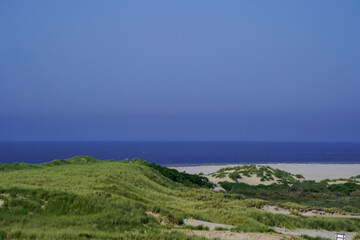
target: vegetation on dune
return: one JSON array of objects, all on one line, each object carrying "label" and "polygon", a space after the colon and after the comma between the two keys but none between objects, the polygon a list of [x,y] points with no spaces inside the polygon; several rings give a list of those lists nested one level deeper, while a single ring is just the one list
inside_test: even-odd
[{"label": "vegetation on dune", "polygon": [[139,164],[143,164],[151,168],[155,169],[160,172],[159,173],[173,181],[178,182],[184,185],[184,186],[193,187],[199,187],[197,186],[203,187],[210,188],[214,187],[214,184],[210,183],[208,179],[205,177],[193,174],[189,174],[184,172],[180,172],[175,169],[169,169],[169,168],[154,164],[155,163],[148,163],[147,161],[140,159],[133,159],[129,162]]},{"label": "vegetation on dune", "polygon": [[328,238],[315,237],[311,237],[306,235],[302,235],[300,236],[307,240],[332,240]]},{"label": "vegetation on dune", "polygon": [[239,172],[238,171],[234,171],[230,173],[229,172],[229,176],[228,174],[229,178],[230,178],[236,182],[238,180],[236,179],[241,179],[242,178]]},{"label": "vegetation on dune", "polygon": [[188,226],[184,226],[183,229],[198,230],[202,230],[209,231],[209,227],[208,227],[201,225],[196,226],[186,225]]},{"label": "vegetation on dune", "polygon": [[360,240],[360,232],[356,234],[353,240]]},{"label": "vegetation on dune", "polygon": [[[55,160],[48,162],[39,164],[19,163],[14,163],[8,164],[4,163],[0,163],[0,171],[4,172],[9,171],[19,170],[32,169],[37,169],[42,168],[48,166],[52,166],[68,164],[83,164],[96,163],[102,161],[89,156],[78,156],[68,159],[59,160]],[[106,160],[109,161],[113,161],[111,160]]]},{"label": "vegetation on dune", "polygon": [[[52,166],[68,164],[82,164],[97,163],[101,161],[102,160],[99,160],[90,156],[78,156],[68,159],[59,160],[55,160],[40,164],[43,166]],[[113,161],[111,160],[106,160],[109,161]]]},{"label": "vegetation on dune", "polygon": [[40,168],[41,166],[40,164],[36,164],[20,163],[11,163],[13,164],[0,163],[0,172],[8,171],[17,170]]},{"label": "vegetation on dune", "polygon": [[266,225],[284,227],[292,229],[296,228],[317,229],[324,229],[334,231],[358,231],[360,223],[358,219],[345,219],[323,218],[312,218],[292,216],[280,214],[272,214],[267,212],[263,213],[259,212],[252,212],[249,216],[259,221],[260,221]]},{"label": "vegetation on dune", "polygon": [[[118,162],[87,161],[85,157],[66,161],[62,160],[40,165],[39,172],[28,171],[27,165],[24,169],[17,168],[18,171],[11,171],[1,175],[1,179],[0,198],[3,202],[0,211],[0,239],[47,238],[72,238],[135,239],[203,239],[199,237],[189,237],[182,233],[164,231],[164,227],[158,224],[154,218],[146,214],[147,209],[157,211],[167,219],[169,223],[178,224],[182,223],[182,216],[176,211],[170,211],[165,207],[160,207],[144,203],[136,194],[141,194],[140,189],[134,189],[133,193],[130,188],[138,186],[145,191],[150,189],[155,193],[160,189],[166,192],[166,187],[180,188],[177,184],[163,178],[146,167]],[[143,176],[154,174],[154,179],[162,183],[160,185],[155,183]],[[117,166],[121,169],[109,170],[112,166]],[[141,175],[141,170],[145,170],[144,175]],[[119,185],[114,185],[117,180]],[[90,178],[93,181],[87,182]],[[122,178],[122,174],[127,175]],[[14,183],[11,179],[16,179]]]},{"label": "vegetation on dune", "polygon": [[[18,238],[37,239],[163,239],[204,239],[196,236],[188,236],[181,232],[177,232],[178,227],[173,225],[183,225],[183,219],[187,217],[236,226],[230,231],[245,232],[273,232],[272,226],[291,228],[302,227],[316,229],[320,228],[339,231],[360,231],[360,219],[350,219],[308,218],[268,213],[252,207],[262,204],[266,201],[281,201],[274,197],[276,191],[280,191],[284,202],[296,197],[285,192],[297,184],[308,194],[321,194],[322,189],[318,192],[310,191],[312,185],[306,186],[306,182],[283,185],[278,189],[274,186],[254,188],[246,186],[238,190],[235,186],[245,185],[228,185],[229,193],[216,193],[207,188],[212,186],[203,177],[179,172],[137,159],[121,161],[102,161],[89,157],[77,157],[72,159],[58,160],[42,164],[2,164],[0,176],[0,199],[2,203],[0,209],[0,239],[14,239]],[[353,184],[342,186],[326,186],[327,194],[341,194],[342,202],[347,197],[349,202],[357,198],[351,194],[358,189]],[[315,196],[321,197],[323,195],[315,195],[306,200],[315,202]],[[206,227],[186,227],[193,229],[206,230]],[[355,204],[352,205],[357,212],[359,207]],[[263,198],[268,200],[257,200],[253,198]]]},{"label": "vegetation on dune", "polygon": [[262,182],[266,181],[270,181],[277,180],[280,182],[285,184],[298,182],[305,177],[299,174],[295,175],[278,169],[274,169],[268,166],[258,166],[253,164],[251,165],[247,165],[239,166],[235,167],[223,168],[214,173],[213,176],[219,178],[223,178],[226,176],[228,176],[235,181],[242,178],[242,176],[248,177],[255,176],[259,178]]},{"label": "vegetation on dune", "polygon": [[342,211],[353,213],[360,213],[360,185],[353,183],[349,183],[329,185],[327,183],[323,182],[318,183],[314,181],[304,181],[302,182],[297,182],[290,185],[286,184],[274,184],[266,186],[264,185],[253,186],[243,183],[237,183],[221,182],[220,185],[229,192],[240,194],[248,198],[257,198],[267,200],[276,203],[282,203],[291,202],[315,208],[335,208],[333,211],[343,212]]}]

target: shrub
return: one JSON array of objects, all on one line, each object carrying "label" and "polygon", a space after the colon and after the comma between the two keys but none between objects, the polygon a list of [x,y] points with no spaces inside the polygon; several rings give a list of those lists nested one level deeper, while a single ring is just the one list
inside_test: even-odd
[{"label": "shrub", "polygon": [[11,239],[20,239],[22,236],[22,232],[20,231],[16,231],[12,233],[11,234]]},{"label": "shrub", "polygon": [[4,230],[0,230],[0,239],[2,240],[7,238],[7,235],[5,231]]},{"label": "shrub", "polygon": [[328,238],[315,237],[311,237],[307,235],[301,235],[301,237],[307,240],[332,240]]},{"label": "shrub", "polygon": [[154,169],[158,171],[164,176],[168,178],[173,181],[178,182],[186,186],[191,187],[198,187],[198,186],[202,187],[211,188],[215,186],[210,182],[209,182],[208,178],[202,176],[180,172],[175,169],[171,169],[152,163],[148,163],[147,161],[140,159],[133,159],[129,162],[133,163],[142,164]]},{"label": "shrub", "polygon": [[222,227],[215,227],[216,228],[213,230],[217,231],[225,231],[230,230],[230,229]]},{"label": "shrub", "polygon": [[353,239],[354,240],[360,240],[360,232],[358,232]]},{"label": "shrub", "polygon": [[228,175],[229,177],[230,178],[237,182],[237,179],[241,179],[242,178],[238,171],[234,171],[232,172]]},{"label": "shrub", "polygon": [[182,228],[186,229],[197,230],[205,230],[209,231],[209,227],[201,225],[194,226],[190,225],[185,226]]}]

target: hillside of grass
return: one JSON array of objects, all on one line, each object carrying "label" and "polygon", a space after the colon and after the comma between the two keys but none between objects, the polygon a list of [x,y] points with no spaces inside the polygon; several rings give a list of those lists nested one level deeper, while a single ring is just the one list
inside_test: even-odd
[{"label": "hillside of grass", "polygon": [[[257,196],[248,196],[236,192],[220,193],[212,191],[206,180],[199,176],[170,171],[166,168],[139,160],[113,161],[115,160],[102,161],[89,157],[77,157],[69,159],[52,161],[48,163],[38,164],[0,164],[0,220],[0,239],[186,239],[203,239],[195,236],[189,236],[177,229],[182,228],[184,218],[191,218],[235,226],[231,231],[244,232],[272,232],[274,227],[321,229],[340,231],[360,231],[360,223],[358,219],[307,218],[295,216],[287,216],[265,212],[250,206]],[[158,214],[161,218],[166,219],[167,225],[160,224],[154,216],[147,214],[147,212]]]},{"label": "hillside of grass", "polygon": [[214,184],[210,183],[208,179],[208,178],[201,176],[193,174],[189,174],[184,172],[180,172],[174,169],[172,169],[165,167],[152,163],[150,163],[144,160],[140,159],[133,159],[129,161],[132,163],[141,164],[142,164],[147,166],[156,170],[162,175],[168,178],[173,181],[180,183],[185,186],[192,187],[201,187],[210,188],[214,187]]}]

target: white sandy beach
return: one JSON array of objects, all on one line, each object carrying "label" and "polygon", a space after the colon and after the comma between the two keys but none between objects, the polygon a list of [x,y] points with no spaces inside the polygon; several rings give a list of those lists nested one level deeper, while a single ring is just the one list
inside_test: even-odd
[{"label": "white sandy beach", "polygon": [[[307,180],[311,180],[320,181],[327,178],[331,179],[348,178],[354,176],[360,175],[360,164],[259,164],[268,166],[289,172],[293,174],[302,174]],[[241,164],[232,164],[230,165],[207,165],[195,166],[175,167],[171,167],[181,172],[184,171],[188,173],[195,174],[203,173],[206,174],[214,173],[215,172],[222,168],[229,167],[241,166]]]}]

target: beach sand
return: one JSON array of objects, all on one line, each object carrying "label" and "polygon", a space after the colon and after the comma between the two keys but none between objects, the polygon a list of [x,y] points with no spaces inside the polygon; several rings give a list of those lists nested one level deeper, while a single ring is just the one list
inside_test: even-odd
[{"label": "beach sand", "polygon": [[[311,180],[320,181],[327,178],[331,179],[348,178],[354,176],[360,175],[360,164],[258,164],[268,166],[289,172],[293,174],[300,174],[304,176],[306,180]],[[213,173],[217,171],[222,168],[229,167],[241,166],[243,164],[233,164],[229,165],[207,165],[195,166],[173,167],[169,167],[175,169],[181,172],[185,171],[185,172],[193,174],[200,174],[198,173],[208,174]]]}]

